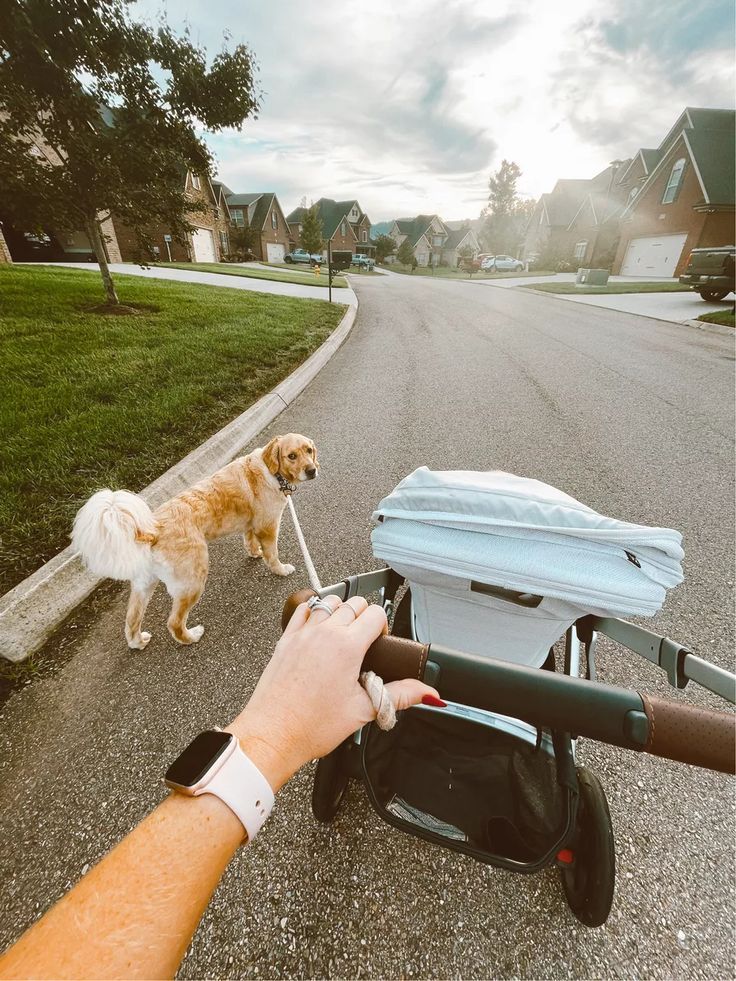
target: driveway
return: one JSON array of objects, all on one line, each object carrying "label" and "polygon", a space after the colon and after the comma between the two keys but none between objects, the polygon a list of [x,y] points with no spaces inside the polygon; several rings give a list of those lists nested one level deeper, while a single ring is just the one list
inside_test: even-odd
[{"label": "driveway", "polygon": [[696,319],[701,315],[729,309],[733,307],[733,301],[710,302],[704,301],[698,294],[691,292],[666,292],[662,293],[618,294],[603,295],[555,294],[558,298],[588,305],[678,323]]},{"label": "driveway", "polygon": [[[725,667],[733,658],[733,352],[730,338],[515,290],[470,289],[463,283],[389,276],[356,281],[361,303],[356,328],[329,365],[258,440],[292,429],[315,436],[324,468],[319,480],[297,493],[295,502],[314,561],[324,583],[374,567],[369,538],[371,510],[414,467],[504,469],[548,481],[605,513],[633,521],[679,528],[684,534],[686,580],[650,625]],[[313,767],[306,767],[281,793],[271,819],[253,846],[238,854],[218,889],[181,969],[183,978],[731,978],[734,960],[734,798],[731,778],[585,741],[578,759],[598,772],[609,797],[618,851],[617,888],[611,917],[603,928],[588,931],[568,913],[555,870],[528,877],[502,872],[405,836],[377,820],[361,787],[353,786],[334,825],[317,825],[309,810]],[[228,721],[251,692],[279,634],[279,611],[288,592],[307,581],[293,532],[285,520],[281,553],[298,572],[285,582],[246,558],[237,535],[212,546],[210,580],[197,612],[207,631],[196,648],[176,648],[166,633],[167,597],[157,591],[146,622],[154,637],[144,654],[127,651],[122,630],[127,591],[121,586],[105,586],[57,635],[47,651],[55,673],[34,680],[3,707],[0,731],[0,946],[20,933],[162,797],[161,776],[168,762],[198,730]],[[716,702],[697,690],[678,695],[649,664],[603,644],[598,668],[603,679],[709,705]]]},{"label": "driveway", "polygon": [[[730,301],[716,302],[704,302],[698,294],[690,292],[623,294],[587,294],[582,291],[574,294],[546,294],[560,299],[656,319],[678,323],[682,323],[705,314],[727,309],[733,305],[733,296]],[[469,280],[473,285],[505,289],[549,283],[575,283],[575,274],[558,273],[554,276],[540,277],[518,277],[495,280]],[[631,277],[614,276],[609,278],[609,283],[641,281]],[[662,283],[673,283],[675,279],[662,279]],[[659,281],[652,278],[646,282]]]},{"label": "driveway", "polygon": [[[327,300],[328,292],[326,288],[225,274],[209,273],[193,270],[157,267],[141,267],[133,264],[111,263],[109,268],[113,274],[120,274],[141,276],[145,278],[163,279],[258,292],[285,296]],[[333,301],[357,306],[356,296],[351,288],[333,288]],[[49,264],[99,272],[98,263],[62,263]],[[271,267],[262,267],[273,272]]]}]

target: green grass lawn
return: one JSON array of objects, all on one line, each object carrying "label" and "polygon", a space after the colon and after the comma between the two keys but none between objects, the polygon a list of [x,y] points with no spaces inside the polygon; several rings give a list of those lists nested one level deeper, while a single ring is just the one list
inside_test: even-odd
[{"label": "green grass lawn", "polygon": [[571,282],[561,282],[559,283],[531,284],[520,284],[519,288],[525,288],[560,294],[581,294],[579,295],[649,293],[672,292],[683,292],[688,291],[688,287],[678,283],[660,282],[613,282],[606,286],[577,287]]},{"label": "green grass lawn", "polygon": [[387,267],[393,272],[405,275],[424,276],[432,278],[443,278],[465,280],[489,280],[509,278],[521,278],[531,276],[555,276],[554,272],[543,271],[533,272],[499,272],[495,273],[483,272],[475,272],[471,275],[464,271],[447,267],[423,267],[419,266],[412,272],[411,268],[392,264]]},{"label": "green grass lawn", "polygon": [[697,319],[704,322],[719,324],[734,327],[736,326],[735,319],[735,311],[733,305],[731,308],[701,315]]},{"label": "green grass lawn", "polygon": [[[259,269],[226,263],[163,263],[153,263],[152,268],[161,267],[245,277],[250,278],[313,286],[319,288],[328,288],[326,265],[319,276],[310,270],[305,270],[309,275],[284,269]],[[344,287],[348,285],[345,279],[341,277],[334,277],[333,282],[333,287]]]},{"label": "green grass lawn", "polygon": [[100,277],[87,270],[25,266],[0,266],[0,356],[3,366],[3,388],[0,400],[0,595],[66,546],[74,513],[91,492],[104,486],[138,491],[249,406],[294,369],[334,330],[344,313],[344,305],[192,284],[119,275],[115,278],[122,303],[152,305],[158,311],[136,316],[106,316],[84,312],[104,300]]}]

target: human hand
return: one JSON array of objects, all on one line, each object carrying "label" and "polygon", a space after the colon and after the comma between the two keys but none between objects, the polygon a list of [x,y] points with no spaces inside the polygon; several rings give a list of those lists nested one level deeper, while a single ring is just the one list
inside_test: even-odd
[{"label": "human hand", "polygon": [[[381,607],[368,604],[363,597],[354,597],[343,604],[336,596],[328,596],[325,601],[336,611],[331,615],[320,609],[310,611],[305,603],[297,607],[247,705],[228,730],[237,735],[245,752],[266,777],[275,792],[307,761],[327,754],[352,733],[375,718],[375,709],[358,679],[363,657],[371,643],[388,630],[385,614]],[[414,678],[388,683],[385,687],[398,711],[420,702],[425,695],[439,696],[437,691]]]}]

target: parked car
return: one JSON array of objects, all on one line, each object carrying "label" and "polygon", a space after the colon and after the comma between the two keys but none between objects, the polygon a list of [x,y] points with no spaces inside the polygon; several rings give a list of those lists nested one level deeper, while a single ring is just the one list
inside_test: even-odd
[{"label": "parked car", "polygon": [[497,255],[488,257],[483,261],[482,268],[488,271],[524,271],[524,263],[520,260],[510,256],[504,255]]},{"label": "parked car", "polygon": [[489,255],[480,257],[480,269],[485,271],[492,269],[496,257],[494,255],[488,256]]},{"label": "parked car", "polygon": [[366,268],[370,270],[374,268],[375,264],[375,260],[365,255],[359,254],[355,254],[352,259],[351,264],[359,267]]},{"label": "parked car", "polygon": [[735,273],[736,247],[731,246],[700,248],[691,251],[685,271],[679,278],[679,282],[688,286],[706,301],[716,301],[724,299],[728,294],[735,291],[736,282]]},{"label": "parked car", "polygon": [[285,255],[284,259],[285,263],[322,264],[324,260],[320,254],[311,254],[303,249],[295,249]]}]

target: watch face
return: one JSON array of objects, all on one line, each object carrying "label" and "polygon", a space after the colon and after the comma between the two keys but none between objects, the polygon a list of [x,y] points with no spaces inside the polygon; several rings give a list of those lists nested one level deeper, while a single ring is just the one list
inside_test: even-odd
[{"label": "watch face", "polygon": [[165,775],[165,783],[184,787],[193,787],[200,781],[214,763],[222,754],[235,737],[230,733],[213,730],[207,730],[198,735],[170,766]]}]

